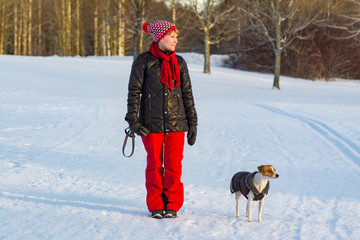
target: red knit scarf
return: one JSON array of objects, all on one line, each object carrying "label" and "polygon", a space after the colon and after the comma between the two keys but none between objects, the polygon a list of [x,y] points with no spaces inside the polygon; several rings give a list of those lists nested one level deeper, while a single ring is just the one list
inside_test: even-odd
[{"label": "red knit scarf", "polygon": [[161,76],[160,81],[164,84],[172,91],[173,89],[173,85],[172,80],[174,79],[175,80],[175,84],[176,86],[180,86],[180,73],[177,58],[175,55],[175,50],[174,52],[170,54],[166,54],[161,51],[158,46],[154,41],[150,46],[150,53],[157,58],[163,60],[161,66]]}]

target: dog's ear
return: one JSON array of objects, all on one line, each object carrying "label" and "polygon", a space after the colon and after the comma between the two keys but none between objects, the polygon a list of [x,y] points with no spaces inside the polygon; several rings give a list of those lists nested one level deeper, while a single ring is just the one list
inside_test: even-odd
[{"label": "dog's ear", "polygon": [[259,173],[260,172],[262,172],[262,170],[264,167],[264,165],[260,165],[262,166],[258,166]]}]

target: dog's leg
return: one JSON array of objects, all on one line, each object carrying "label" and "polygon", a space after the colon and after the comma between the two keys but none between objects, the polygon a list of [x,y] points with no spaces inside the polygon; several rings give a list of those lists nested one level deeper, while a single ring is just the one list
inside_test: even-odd
[{"label": "dog's leg", "polygon": [[238,190],[238,192],[235,192],[236,207],[236,217],[239,218],[240,218],[239,209],[239,204],[241,196],[241,194]]},{"label": "dog's leg", "polygon": [[248,222],[252,222],[251,208],[252,206],[254,196],[252,192],[251,191],[248,195],[247,211],[248,221]]},{"label": "dog's leg", "polygon": [[259,201],[259,206],[258,221],[261,222],[262,222],[262,216],[261,218],[262,212],[262,210],[264,202],[265,197],[263,198]]},{"label": "dog's leg", "polygon": [[246,209],[246,217],[250,216],[249,215],[249,204],[247,202]]}]

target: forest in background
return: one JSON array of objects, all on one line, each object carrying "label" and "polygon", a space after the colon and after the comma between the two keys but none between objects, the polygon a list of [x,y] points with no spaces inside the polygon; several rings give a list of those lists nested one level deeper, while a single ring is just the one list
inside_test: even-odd
[{"label": "forest in background", "polygon": [[[244,70],[261,72],[274,73],[278,67],[284,75],[309,79],[323,79],[330,80],[334,78],[360,79],[360,0],[198,0],[72,0],[0,0],[0,54],[7,54],[31,56],[85,56],[136,55],[147,50],[152,40],[151,36],[141,31],[142,23],[160,19],[172,22],[180,29],[178,52],[196,52],[205,54],[204,72],[210,73],[210,54],[228,54],[227,66]],[[281,56],[281,61],[275,61],[277,55]]]}]

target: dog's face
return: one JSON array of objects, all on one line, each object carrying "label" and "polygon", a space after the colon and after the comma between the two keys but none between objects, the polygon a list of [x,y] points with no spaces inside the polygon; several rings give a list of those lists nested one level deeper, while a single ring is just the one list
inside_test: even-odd
[{"label": "dog's face", "polygon": [[271,165],[260,165],[262,166],[258,166],[258,169],[261,174],[266,177],[270,178],[275,179],[279,177],[279,174],[277,174],[275,168]]}]

